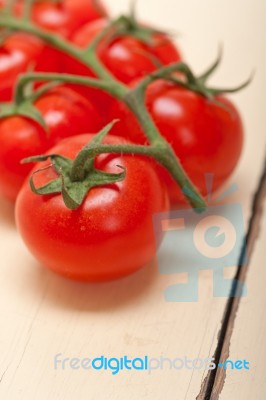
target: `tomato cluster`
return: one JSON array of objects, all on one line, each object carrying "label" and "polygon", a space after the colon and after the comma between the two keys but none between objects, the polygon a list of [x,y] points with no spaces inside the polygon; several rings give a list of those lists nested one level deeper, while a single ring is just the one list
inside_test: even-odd
[{"label": "tomato cluster", "polygon": [[[130,274],[146,264],[155,256],[156,248],[152,221],[153,213],[169,211],[169,206],[178,207],[188,205],[187,200],[167,170],[150,158],[132,154],[103,154],[94,158],[94,166],[90,165],[90,173],[95,182],[103,177],[112,177],[112,183],[96,184],[88,189],[81,206],[73,210],[65,206],[64,198],[67,194],[65,179],[70,179],[70,168],[65,176],[50,160],[34,165],[20,163],[23,159],[46,153],[60,155],[68,167],[75,161],[86,144],[93,142],[95,135],[106,123],[118,118],[118,122],[102,142],[107,145],[130,143],[148,145],[147,136],[133,112],[122,102],[101,90],[72,83],[58,85],[45,91],[33,100],[33,105],[44,125],[24,113],[0,116],[0,195],[16,203],[16,216],[18,228],[28,247],[39,261],[57,273],[75,279],[97,281],[116,278]],[[212,98],[197,91],[193,91],[174,80],[159,79],[151,83],[147,89],[145,97],[147,109],[160,133],[170,145],[191,180],[205,197],[205,173],[213,173],[215,177],[215,190],[221,187],[235,168],[241,153],[243,142],[243,128],[240,115],[231,101],[221,94],[214,94]],[[129,88],[134,88],[142,79],[162,67],[181,61],[181,53],[167,34],[151,27],[137,23],[135,19],[125,19],[124,32],[109,30],[97,44],[96,54],[102,64],[116,80]],[[0,102],[11,102],[14,98],[18,76],[28,71],[62,73],[96,78],[96,73],[74,56],[64,53],[32,34],[17,30],[5,31],[0,27],[2,36],[0,51]],[[33,24],[64,39],[79,49],[86,49],[109,24],[108,12],[100,1],[92,0],[40,0],[33,3],[30,18]],[[24,15],[25,5],[24,0],[16,0],[12,11],[17,20]],[[114,181],[121,167],[125,172],[125,179]],[[4,12],[6,4],[4,0],[0,0],[0,12]],[[45,188],[37,194],[36,186]],[[41,87],[40,83],[31,90]],[[32,176],[30,186],[28,176]]]},{"label": "tomato cluster", "polygon": [[[172,146],[176,154],[179,158],[185,170],[203,195],[207,195],[205,174],[210,173],[214,175],[213,191],[218,190],[231,175],[240,157],[243,144],[243,124],[239,113],[231,101],[224,96],[216,96],[216,103],[198,94],[163,80],[158,80],[150,85],[146,94],[146,102],[148,109],[161,133]],[[120,119],[119,123],[113,128],[113,133],[119,136],[123,136],[130,140],[140,144],[146,144],[145,135],[133,114],[122,103],[114,102],[109,111],[109,119],[116,117]],[[167,185],[171,203],[175,206],[186,206],[187,202],[181,191],[169,174],[159,167],[159,173]]]},{"label": "tomato cluster", "polygon": [[[117,165],[124,167],[127,173],[124,180],[116,184],[94,188],[90,190],[83,205],[76,210],[71,210],[66,207],[61,195],[54,195],[45,200],[40,196],[36,196],[29,188],[27,182],[23,187],[18,198],[16,211],[19,230],[32,253],[45,265],[54,271],[74,279],[83,279],[93,281],[98,281],[125,276],[137,270],[147,264],[154,256],[156,249],[156,242],[154,238],[152,215],[157,212],[166,212],[169,206],[167,196],[158,176],[147,158],[127,156],[119,156],[101,155],[96,161],[96,167],[104,171],[114,173],[119,170]],[[92,140],[92,135],[80,135],[61,141],[51,152],[66,156],[73,159],[81,148]],[[37,186],[45,185],[55,177],[55,171],[48,169],[36,175],[35,182]],[[122,143],[123,139],[111,135],[106,137],[104,143],[111,144]],[[46,164],[37,165],[36,169],[45,168],[50,162]]]}]

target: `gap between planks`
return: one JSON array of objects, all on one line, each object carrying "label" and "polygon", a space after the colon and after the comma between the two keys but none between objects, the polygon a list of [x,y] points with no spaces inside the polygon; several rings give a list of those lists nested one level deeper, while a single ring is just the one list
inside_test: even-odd
[{"label": "gap between planks", "polygon": [[[265,160],[262,175],[256,192],[253,200],[251,217],[250,218],[248,231],[246,237],[246,244],[243,248],[242,252],[240,256],[239,265],[235,277],[235,282],[232,287],[230,296],[227,303],[222,321],[222,326],[219,334],[217,347],[214,356],[216,365],[220,362],[225,362],[229,355],[231,337],[233,332],[234,324],[241,299],[241,283],[245,282],[254,248],[260,232],[260,223],[264,208],[264,201],[266,197],[266,158]],[[218,372],[217,368],[208,373],[207,377],[204,380],[199,394],[196,398],[196,400],[218,400],[223,388],[226,376],[226,370],[222,370]],[[245,266],[245,260],[247,254],[249,262]]]}]

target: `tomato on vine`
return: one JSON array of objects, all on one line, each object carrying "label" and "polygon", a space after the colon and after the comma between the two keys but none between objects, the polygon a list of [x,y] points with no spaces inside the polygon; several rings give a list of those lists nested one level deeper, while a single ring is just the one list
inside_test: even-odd
[{"label": "tomato on vine", "polygon": [[[98,56],[115,77],[124,83],[128,83],[135,79],[146,75],[157,69],[159,65],[166,65],[180,60],[181,56],[179,51],[167,35],[157,31],[155,29],[142,27],[130,19],[125,19],[125,27],[112,30],[110,34],[107,33],[98,46]],[[107,19],[100,19],[89,24],[84,25],[80,30],[75,33],[71,40],[74,44],[81,48],[87,47],[97,35],[103,31],[108,26],[109,22]],[[89,70],[77,62],[70,64],[71,72],[81,75],[89,74]]]},{"label": "tomato on vine", "polygon": [[[100,59],[106,67],[117,79],[126,84],[137,78],[140,78],[156,70],[162,65],[167,65],[180,60],[181,56],[179,51],[167,35],[152,28],[139,25],[136,20],[129,17],[123,17],[124,19],[118,20],[117,25],[110,30],[100,42],[98,46],[97,53]],[[106,19],[100,19],[84,26],[72,36],[71,42],[81,48],[86,48],[108,25],[110,21]],[[65,72],[87,76],[94,76],[91,69],[70,57],[66,57],[63,68]],[[90,98],[94,98],[98,105],[107,108],[111,105],[110,97],[104,96],[99,90],[77,87],[74,88]]]},{"label": "tomato on vine", "polygon": [[[178,84],[163,80],[157,80],[148,87],[146,95],[146,104],[150,114],[163,137],[170,143],[188,176],[204,197],[207,193],[205,178],[207,173],[214,174],[214,191],[218,190],[232,174],[239,160],[242,151],[244,136],[242,120],[238,110],[230,100],[221,94],[214,94],[211,99],[204,95],[183,87]],[[119,118],[120,122],[114,127],[114,133],[136,143],[143,144],[147,143],[147,139],[133,114],[120,102],[114,102],[108,118]],[[162,179],[166,182],[172,205],[187,205],[184,195],[169,174],[160,168]]]},{"label": "tomato on vine", "polygon": [[0,118],[0,194],[14,202],[23,183],[31,168],[29,164],[21,165],[21,160],[30,156],[43,153],[64,138],[74,135],[90,132],[94,133],[98,131],[102,124],[99,114],[93,105],[86,99],[69,88],[61,86],[53,89],[40,97],[34,104],[46,124],[47,131],[37,122],[22,115]]},{"label": "tomato on vine", "polygon": [[47,46],[38,38],[32,35],[20,32],[18,33],[12,33],[7,35],[0,47],[0,101],[11,101],[16,80],[19,74],[24,73],[32,69],[43,72],[58,71],[59,65],[58,57],[57,57],[56,52]]},{"label": "tomato on vine", "polygon": [[[44,29],[60,35],[66,38],[68,38],[78,29],[83,25],[99,18],[105,17],[108,15],[105,7],[100,0],[40,0],[34,2],[30,11],[30,19],[39,26]],[[14,5],[13,12],[17,17],[21,17],[23,14],[25,6],[25,0],[17,0]],[[6,1],[0,0],[0,8],[2,8],[6,5]]]},{"label": "tomato on vine", "polygon": [[[39,262],[53,271],[68,278],[85,281],[106,281],[126,276],[142,268],[155,257],[156,247],[152,218],[154,213],[167,211],[169,206],[166,192],[149,159],[141,156],[106,154],[99,156],[92,162],[84,156],[95,135],[82,135],[66,139],[50,150],[49,155],[32,159],[45,161],[34,166],[31,184],[32,190],[28,182],[24,183],[16,204],[16,219],[18,228],[28,248]],[[115,145],[127,143],[124,139],[109,135],[103,140],[103,144]],[[74,163],[78,173],[79,179],[73,172]]]},{"label": "tomato on vine", "polygon": [[[128,17],[123,16],[114,21],[100,20],[83,27],[72,39],[76,46],[58,36],[43,31],[24,20],[22,24],[13,18],[0,18],[0,26],[9,29],[21,29],[34,34],[65,54],[66,71],[88,76],[87,78],[54,73],[48,76],[44,74],[30,74],[21,78],[16,93],[16,99],[25,85],[38,78],[42,81],[65,82],[76,85],[81,84],[86,85],[81,90],[85,95],[91,93],[95,105],[102,108],[105,115],[108,111],[110,96],[115,97],[129,108],[141,124],[140,130],[126,109],[121,125],[130,124],[129,129],[121,129],[122,135],[127,135],[137,143],[148,143],[150,146],[135,146],[132,154],[145,154],[154,159],[170,173],[173,180],[169,182],[169,191],[174,202],[180,201],[181,192],[176,187],[176,183],[181,188],[192,207],[201,210],[205,208],[205,203],[197,188],[203,190],[204,174],[209,171],[215,175],[216,185],[221,185],[230,174],[237,163],[241,150],[243,138],[241,119],[233,105],[222,96],[224,91],[206,88],[206,81],[211,72],[217,67],[217,62],[203,76],[196,78],[186,63],[180,62],[180,54],[166,34],[147,26],[138,24],[134,16]],[[68,70],[72,57],[78,70],[74,71]],[[120,117],[119,112],[115,111],[110,119]],[[133,83],[136,77],[141,81],[135,87]],[[226,160],[227,164],[221,172],[221,164]],[[101,101],[104,92],[108,102]],[[145,92],[150,83],[147,93],[145,107]],[[230,162],[226,159],[229,150]],[[181,80],[175,73],[183,75]],[[185,193],[188,188],[192,196]]]}]

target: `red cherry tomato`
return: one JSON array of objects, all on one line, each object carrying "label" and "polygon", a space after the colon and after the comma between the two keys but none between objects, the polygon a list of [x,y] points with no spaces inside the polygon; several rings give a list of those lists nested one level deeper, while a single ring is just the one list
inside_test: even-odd
[{"label": "red cherry tomato", "polygon": [[[0,50],[0,101],[7,101],[11,100],[13,90],[16,79],[19,74],[30,69],[43,72],[56,72],[61,70],[65,56],[57,50],[45,45],[36,37],[20,33],[17,33],[6,39]],[[78,29],[84,24],[92,21],[107,15],[106,11],[100,0],[64,0],[55,2],[43,0],[36,2],[32,5],[31,16],[32,21],[42,28],[68,38]],[[16,0],[13,11],[15,16],[21,17],[25,4],[24,0]],[[0,8],[2,10],[7,1],[0,0]]]},{"label": "red cherry tomato", "polygon": [[[146,44],[135,38],[128,35],[114,39],[110,41],[108,37],[100,43],[98,50],[99,57],[110,71],[121,81],[125,83],[130,83],[134,79],[139,78],[152,72],[157,69],[156,65],[153,61],[154,57],[159,62],[164,65],[179,61],[181,57],[179,52],[174,45],[166,35],[157,33],[152,36],[153,44],[151,45]],[[89,24],[85,25],[72,37],[71,41],[79,47],[84,48],[89,45],[93,38],[99,34],[108,24],[108,19],[101,19]],[[80,74],[84,74],[88,73],[88,69],[77,63],[73,63],[72,67],[75,73]]]},{"label": "red cherry tomato", "polygon": [[42,1],[34,4],[32,18],[34,22],[45,29],[58,33],[65,37],[68,37],[84,24],[105,16],[106,16],[106,11],[101,2],[93,0],[62,0],[62,1],[53,3],[53,2]]},{"label": "red cherry tomato", "polygon": [[0,101],[11,101],[15,83],[19,74],[24,73],[31,69],[41,72],[49,72],[58,70],[58,60],[54,50],[48,48],[41,40],[36,37],[23,33],[15,33],[6,38],[6,39],[0,48]]},{"label": "red cherry tomato", "polygon": [[[100,0],[71,0],[51,1],[44,0],[40,1],[36,1],[33,5],[31,11],[31,20],[45,30],[51,31],[67,38],[71,35],[84,24],[100,18],[105,17],[107,13],[105,8]],[[14,13],[17,17],[22,15],[25,4],[25,0],[17,0],[14,7]],[[0,7],[2,8],[6,1],[0,0]]]},{"label": "red cherry tomato", "polygon": [[[149,111],[161,133],[172,146],[182,165],[192,181],[204,196],[206,195],[206,187],[205,178],[207,173],[214,174],[214,191],[220,188],[230,176],[237,164],[241,154],[244,134],[241,117],[232,102],[223,96],[217,96],[216,100],[222,104],[220,106],[195,93],[164,81],[156,81],[148,87],[146,98],[146,103]],[[120,118],[120,122],[114,126],[113,131],[116,135],[121,135],[134,142],[142,144],[148,143],[134,116],[123,104],[115,102],[108,118]],[[172,205],[185,205],[186,201],[179,188],[168,174],[163,172],[162,178],[166,181]]]},{"label": "red cherry tomato", "polygon": [[[154,58],[159,62],[164,65],[179,61],[181,57],[179,52],[171,41],[166,35],[160,34],[153,34],[153,45],[148,45],[143,43],[139,40],[130,36],[120,37],[110,41],[108,36],[101,42],[98,48],[98,55],[105,65],[115,77],[124,83],[127,84],[136,78],[139,78],[152,72],[157,68],[156,64],[153,60]],[[84,25],[81,29],[77,31],[71,40],[77,46],[83,48],[87,47],[96,36],[108,25],[108,19],[100,19],[89,24]],[[99,90],[89,89],[85,87],[75,86],[75,90],[95,101],[104,110],[110,107],[112,101],[111,97]],[[66,57],[63,68],[65,72],[79,75],[90,76],[95,76],[91,70],[70,57]]]},{"label": "red cherry tomato", "polygon": [[58,87],[43,95],[35,104],[36,108],[40,111],[48,127],[48,131],[46,133],[43,128],[34,121],[23,117],[11,117],[0,120],[0,193],[11,201],[15,200],[25,178],[28,174],[31,168],[30,164],[19,164],[22,159],[38,154],[42,154],[63,138],[70,136],[88,132],[96,132],[100,129],[102,124],[99,116],[93,105],[88,101],[77,93],[66,87]]},{"label": "red cherry tomato", "polygon": [[[152,260],[155,255],[156,247],[152,219],[154,213],[168,211],[168,200],[165,190],[160,181],[149,160],[140,156],[102,155],[96,158],[96,168],[109,172],[116,173],[122,172],[116,165],[126,168],[126,176],[124,180],[115,184],[94,188],[89,191],[82,205],[76,210],[72,211],[66,208],[61,194],[50,195],[46,197],[34,194],[30,189],[28,182],[23,185],[16,204],[16,219],[18,228],[27,246],[34,256],[45,266],[57,273],[72,279],[88,281],[101,281],[114,279],[131,274],[144,266]],[[73,159],[85,144],[89,143],[94,135],[80,135],[60,142],[55,148],[51,149],[49,153],[60,154]],[[50,168],[36,174],[34,179],[36,186],[44,185],[57,176],[54,170]],[[111,136],[105,138],[104,143],[111,144],[125,143],[124,139]],[[49,161],[35,166],[34,171],[49,165]]]}]

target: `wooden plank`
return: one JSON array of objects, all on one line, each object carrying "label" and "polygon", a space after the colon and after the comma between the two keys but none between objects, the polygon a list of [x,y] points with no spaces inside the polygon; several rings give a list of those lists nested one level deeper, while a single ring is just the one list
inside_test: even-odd
[{"label": "wooden plank", "polygon": [[227,324],[227,330],[221,353],[220,362],[224,363],[229,358],[233,360],[246,359],[249,363],[249,370],[245,369],[240,371],[219,369],[216,376],[211,396],[211,400],[219,399],[223,400],[238,399],[244,400],[253,399],[261,400],[265,399],[266,388],[265,373],[265,366],[266,346],[265,342],[266,328],[266,324],[264,315],[266,302],[265,281],[266,281],[265,258],[266,228],[266,214],[265,210],[266,188],[266,172],[255,204],[251,228],[249,233],[248,252],[250,255],[250,264],[240,269],[239,277],[240,281],[246,280],[248,288],[248,295],[240,301],[236,298],[233,302],[230,317]]},{"label": "wooden plank", "polygon": [[[250,247],[253,246],[254,250],[248,271],[247,282],[249,290],[247,298],[242,300],[239,306],[235,301],[231,318],[228,325],[228,335],[224,344],[222,355],[222,359],[226,358],[226,353],[230,355],[230,358],[236,359],[242,357],[246,358],[250,364],[250,371],[243,371],[243,375],[239,376],[230,372],[225,376],[221,370],[217,378],[213,392],[214,394],[220,390],[221,394],[220,399],[223,400],[239,398],[244,400],[249,399],[256,399],[261,400],[265,399],[266,388],[265,373],[265,360],[266,352],[265,337],[266,333],[265,312],[266,299],[265,288],[266,275],[265,264],[266,222],[265,202],[266,194],[266,181],[264,178],[264,185],[261,191],[261,196],[258,200],[253,222],[254,226],[253,232],[250,236]],[[262,217],[262,202],[264,199],[264,211]],[[218,383],[225,379],[224,387]],[[246,272],[244,268],[242,273],[243,279]]]},{"label": "wooden plank", "polygon": [[[250,220],[246,244],[243,248],[236,277],[236,283],[232,288],[231,296],[228,300],[223,321],[222,328],[220,333],[215,355],[215,361],[216,365],[220,364],[222,368],[217,368],[209,372],[203,383],[200,393],[196,399],[215,400],[219,398],[224,386],[228,389],[231,397],[223,397],[227,399],[241,398],[260,398],[256,396],[250,396],[251,391],[254,395],[254,388],[259,393],[264,395],[263,391],[260,385],[254,386],[254,375],[250,370],[250,365],[243,366],[243,360],[245,360],[250,364],[250,358],[246,357],[238,357],[235,350],[242,352],[241,347],[250,354],[252,354],[253,366],[260,358],[261,354],[265,354],[265,346],[263,342],[262,346],[256,343],[256,322],[261,321],[257,318],[264,312],[260,305],[265,301],[265,295],[264,290],[257,290],[258,282],[264,282],[265,268],[264,269],[265,261],[263,255],[265,240],[265,228],[264,224],[265,218],[266,178],[266,171],[264,167],[264,171],[253,203],[253,213]],[[238,339],[242,337],[247,338],[245,325],[250,326],[249,339],[253,338],[256,344],[257,353],[252,346],[247,348],[247,343]],[[245,385],[239,385],[240,379],[240,372],[236,369],[234,363],[238,360],[242,360],[240,371],[250,378],[245,380]],[[255,323],[250,324],[250,319],[247,313],[251,316],[251,309],[255,302],[256,306],[252,310]],[[244,310],[245,319],[239,321],[238,309]],[[264,376],[264,370],[262,369],[256,379],[262,379]],[[249,288],[248,294],[243,289],[243,284]],[[256,264],[260,265],[260,269],[254,271]],[[237,341],[233,342],[232,337],[237,337]],[[251,271],[247,281],[247,275],[250,269]],[[238,329],[235,329],[235,324]],[[253,254],[255,248],[256,252]]]},{"label": "wooden plank", "polygon": [[[176,370],[167,368],[150,372],[124,371],[114,376],[108,370],[103,372],[54,368],[54,357],[59,352],[64,357],[124,356],[175,357],[205,358],[214,354],[227,300],[213,296],[213,275],[211,270],[200,271],[199,286],[199,302],[166,302],[163,295],[165,289],[172,284],[185,283],[187,274],[161,275],[156,265],[152,265],[132,277],[116,282],[99,285],[72,283],[62,279],[41,268],[35,260],[30,256],[16,233],[11,208],[1,200],[0,205],[0,250],[1,254],[0,267],[1,290],[0,295],[0,398],[13,399],[64,400],[81,399],[154,399],[195,399],[208,372],[201,370]],[[264,106],[266,101],[265,92],[260,89],[266,86],[265,76],[266,64],[264,53],[264,20],[265,2],[258,0],[251,2],[236,1],[190,0],[180,5],[174,0],[167,0],[167,8],[153,0],[147,0],[139,4],[140,14],[144,20],[150,19],[187,34],[182,41],[188,57],[200,71],[206,65],[205,60],[211,60],[221,39],[225,42],[226,51],[225,66],[217,76],[215,85],[232,84],[245,78],[253,66],[258,66],[257,78],[248,90],[234,97],[243,114],[247,133],[245,150],[239,167],[233,179],[239,186],[239,192],[229,199],[242,205],[246,225],[249,220],[253,196],[256,190],[264,156],[265,138]],[[175,240],[175,232],[169,232],[159,254],[160,266],[169,265],[169,256],[177,263],[181,263],[181,250]],[[109,0],[110,5],[114,11],[126,6],[125,0]],[[228,277],[234,276],[234,267],[225,271]]]}]

